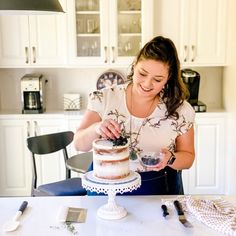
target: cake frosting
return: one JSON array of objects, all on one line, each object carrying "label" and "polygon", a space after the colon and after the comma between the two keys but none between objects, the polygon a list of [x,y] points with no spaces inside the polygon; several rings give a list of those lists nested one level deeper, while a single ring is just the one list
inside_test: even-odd
[{"label": "cake frosting", "polygon": [[112,180],[115,179],[119,179],[124,178],[129,175],[130,171],[129,164],[129,147],[128,142],[126,145],[120,146],[114,146],[112,141],[111,141],[104,139],[98,139],[93,142],[93,163],[94,175],[99,178]]}]

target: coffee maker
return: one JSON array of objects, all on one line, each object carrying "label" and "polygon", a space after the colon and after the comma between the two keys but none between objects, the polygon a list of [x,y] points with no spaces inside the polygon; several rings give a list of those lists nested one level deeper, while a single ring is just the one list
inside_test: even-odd
[{"label": "coffee maker", "polygon": [[21,87],[22,107],[22,113],[29,114],[33,114],[42,113],[46,110],[45,107],[45,80],[42,74],[25,74],[21,79]]},{"label": "coffee maker", "polygon": [[198,72],[191,69],[184,69],[182,70],[181,71],[181,76],[189,91],[189,96],[190,94],[188,101],[192,106],[196,112],[205,112],[206,110],[206,105],[202,102],[198,100],[199,89],[200,85],[200,75]]}]

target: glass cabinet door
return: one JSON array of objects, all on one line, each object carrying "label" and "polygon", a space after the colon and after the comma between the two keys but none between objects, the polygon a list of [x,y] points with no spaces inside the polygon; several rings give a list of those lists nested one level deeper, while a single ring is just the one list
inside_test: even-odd
[{"label": "glass cabinet door", "polygon": [[142,24],[141,19],[142,21],[141,12],[141,0],[117,0],[117,6],[118,12],[117,10],[118,17],[117,15],[118,29],[118,57],[124,57],[135,56],[141,47],[142,33]]},{"label": "glass cabinet door", "polygon": [[77,57],[96,57],[100,56],[101,52],[100,43],[101,45],[100,39],[101,41],[100,32],[100,1],[98,0],[77,0],[75,1],[76,23],[76,33],[77,53]]},{"label": "glass cabinet door", "polygon": [[86,66],[109,65],[126,66],[132,62],[133,58],[137,54],[141,47],[143,42],[145,42],[149,39],[153,32],[153,13],[148,9],[153,9],[153,0],[72,0],[67,1],[69,8],[69,28],[70,42],[69,46],[70,54],[70,59],[73,64]]}]

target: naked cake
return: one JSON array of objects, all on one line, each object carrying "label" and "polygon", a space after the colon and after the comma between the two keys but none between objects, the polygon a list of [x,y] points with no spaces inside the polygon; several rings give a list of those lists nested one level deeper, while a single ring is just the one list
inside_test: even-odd
[{"label": "naked cake", "polygon": [[128,143],[116,145],[112,140],[100,139],[98,139],[93,142],[93,161],[94,175],[99,178],[111,180],[124,178],[128,176],[130,172],[129,163],[129,147]]}]

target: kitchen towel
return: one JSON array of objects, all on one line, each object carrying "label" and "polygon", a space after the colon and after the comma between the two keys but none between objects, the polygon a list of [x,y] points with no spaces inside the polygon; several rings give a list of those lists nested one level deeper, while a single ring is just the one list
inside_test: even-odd
[{"label": "kitchen towel", "polygon": [[198,199],[194,198],[191,196],[184,196],[186,197],[181,197],[177,200],[180,200],[183,205],[183,209],[187,212],[193,215],[198,220],[209,227],[217,231],[226,235],[235,236],[236,236],[236,207],[231,204],[225,200],[220,198],[218,199],[211,200],[203,199]]}]

